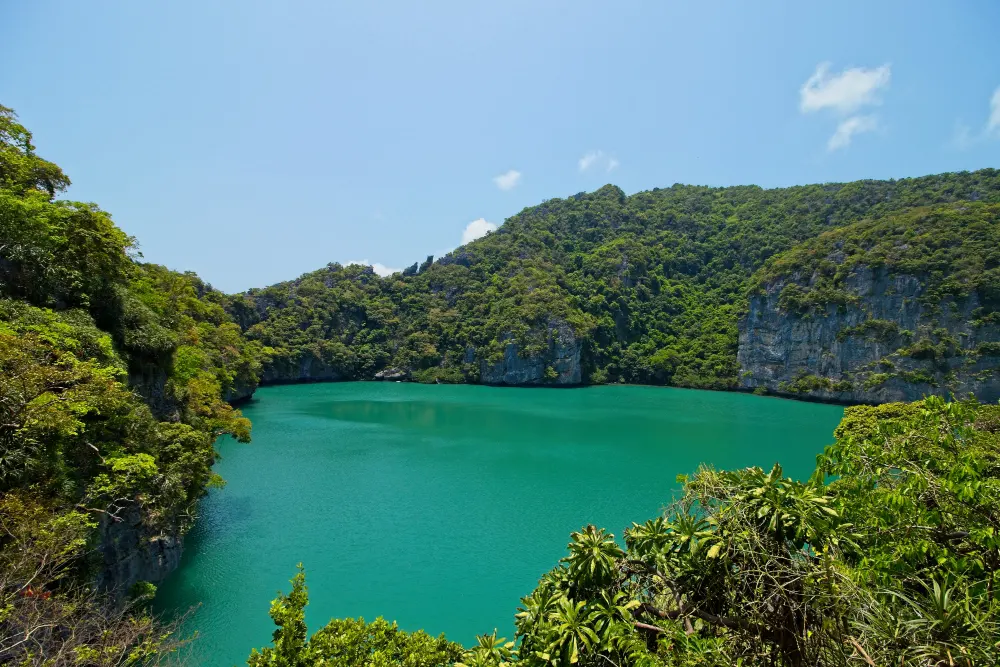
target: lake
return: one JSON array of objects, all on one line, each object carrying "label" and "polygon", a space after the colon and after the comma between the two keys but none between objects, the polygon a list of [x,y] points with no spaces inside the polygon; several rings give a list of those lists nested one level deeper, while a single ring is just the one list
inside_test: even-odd
[{"label": "lake", "polygon": [[229,483],[203,500],[199,521],[188,537],[181,568],[161,585],[157,601],[159,610],[186,609],[199,603],[184,629],[200,633],[192,648],[195,664],[226,666],[244,663],[251,647],[268,645],[274,627],[266,613],[277,590],[287,590],[298,562],[305,564],[310,595],[307,619],[312,632],[334,617],[395,618],[403,629],[440,633],[469,646],[477,635],[497,628],[510,639],[517,603],[563,555],[571,532],[590,522],[610,529],[620,538],[624,527],[657,515],[677,490],[676,475],[693,472],[703,463],[726,469],[781,462],[789,476],[807,478],[843,413],[841,407],[742,394],[634,386],[546,389],[387,383],[330,383],[261,388],[243,412],[253,420],[253,443],[220,442],[217,470]]}]

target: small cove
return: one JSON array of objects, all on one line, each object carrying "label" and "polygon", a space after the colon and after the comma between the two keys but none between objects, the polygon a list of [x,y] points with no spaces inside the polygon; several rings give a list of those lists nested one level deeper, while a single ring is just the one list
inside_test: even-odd
[{"label": "small cove", "polygon": [[266,610],[277,589],[285,590],[298,562],[305,564],[310,591],[309,624],[312,632],[333,616],[383,616],[410,630],[421,628],[466,644],[495,627],[509,638],[519,598],[532,590],[539,576],[563,557],[570,532],[590,522],[608,528],[620,537],[624,526],[655,516],[677,488],[676,477],[706,463],[723,469],[781,462],[788,475],[805,478],[843,413],[842,407],[729,393],[633,386],[606,386],[567,390],[383,383],[336,383],[264,387],[243,411],[254,422],[254,443],[221,442],[217,468],[228,484],[204,500],[198,524],[190,534],[181,568],[162,584],[156,605],[161,610],[185,609],[200,602],[184,629],[200,633],[192,649],[197,665],[242,665],[251,647],[267,644],[273,628]]}]

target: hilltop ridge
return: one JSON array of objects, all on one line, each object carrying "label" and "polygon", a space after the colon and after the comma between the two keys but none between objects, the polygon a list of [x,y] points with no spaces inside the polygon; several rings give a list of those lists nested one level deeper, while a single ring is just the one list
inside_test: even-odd
[{"label": "hilltop ridge", "polygon": [[[231,311],[249,336],[274,350],[263,376],[266,382],[376,378],[379,374],[428,382],[480,382],[489,384],[540,385],[621,382],[719,389],[747,389],[829,400],[879,402],[887,398],[954,391],[993,392],[963,377],[962,365],[940,371],[929,383],[924,375],[896,375],[896,392],[878,393],[870,373],[848,388],[846,378],[809,361],[770,381],[751,352],[740,353],[753,336],[739,329],[757,322],[744,316],[760,302],[750,300],[755,273],[780,264],[782,253],[801,254],[813,238],[848,225],[869,226],[897,213],[899,224],[917,223],[902,213],[920,207],[966,202],[982,204],[1000,202],[1000,171],[988,169],[896,180],[874,180],[765,189],[755,186],[714,187],[677,185],[629,195],[614,185],[529,207],[508,219],[499,229],[409,273],[381,278],[365,267],[333,264],[294,280],[234,296]],[[980,246],[960,245],[958,257],[991,269],[997,260]],[[972,371],[981,374],[998,368],[991,354],[980,354]],[[792,339],[767,353],[777,359],[795,356]],[[950,215],[952,236],[968,221],[959,207]],[[996,229],[995,208],[974,223]],[[905,313],[882,313],[906,330]],[[823,377],[815,387],[792,379],[805,376]],[[978,337],[990,343],[996,334],[987,324]],[[993,312],[993,301],[975,306]],[[934,228],[923,239],[933,244]],[[928,276],[912,276],[920,285]]]}]

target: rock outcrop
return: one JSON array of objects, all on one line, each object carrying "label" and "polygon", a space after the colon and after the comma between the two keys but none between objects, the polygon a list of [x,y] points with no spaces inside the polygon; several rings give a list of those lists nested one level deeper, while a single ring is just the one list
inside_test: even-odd
[{"label": "rock outcrop", "polygon": [[99,589],[107,591],[115,598],[122,599],[128,594],[133,585],[140,581],[160,582],[178,567],[183,549],[183,538],[179,531],[173,534],[153,530],[143,522],[139,508],[129,508],[118,513],[118,521],[106,514],[101,520],[98,527],[98,553],[101,559],[96,582]]},{"label": "rock outcrop", "polygon": [[379,381],[408,381],[411,377],[410,371],[406,369],[392,368],[387,368],[377,372],[372,379]]},{"label": "rock outcrop", "polygon": [[1000,397],[1000,324],[983,316],[980,300],[976,293],[932,303],[925,292],[926,281],[919,277],[860,266],[846,279],[843,291],[851,297],[843,304],[829,303],[817,311],[802,314],[782,309],[779,305],[781,293],[791,285],[808,286],[812,279],[793,276],[771,282],[750,299],[748,311],[739,326],[738,360],[742,372],[740,383],[746,389],[762,388],[773,393],[833,401],[874,403],[917,400],[928,394],[966,396],[971,393],[982,401],[996,402]]},{"label": "rock outcrop", "polygon": [[237,404],[251,399],[257,388],[257,383],[251,383],[237,382],[231,387],[230,387],[223,392],[223,400],[231,404]]},{"label": "rock outcrop", "polygon": [[526,386],[531,385],[548,385],[567,386],[578,385],[582,382],[581,358],[581,343],[569,325],[560,321],[551,321],[544,333],[548,345],[541,352],[533,354],[524,352],[519,344],[508,335],[501,360],[492,362],[486,359],[480,359],[480,383],[492,385]]},{"label": "rock outcrop", "polygon": [[179,418],[179,411],[180,407],[167,390],[168,375],[165,369],[157,365],[147,364],[141,368],[130,371],[128,379],[129,385],[144,401],[150,408],[156,418],[160,420],[175,421]]},{"label": "rock outcrop", "polygon": [[275,358],[265,364],[261,379],[261,384],[274,384],[323,381],[334,381],[347,379],[341,371],[312,354],[303,354],[298,359],[282,358]]}]

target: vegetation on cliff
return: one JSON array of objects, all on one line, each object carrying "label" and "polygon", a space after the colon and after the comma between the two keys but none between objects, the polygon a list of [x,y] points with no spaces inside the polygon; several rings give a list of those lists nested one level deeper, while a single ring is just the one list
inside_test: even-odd
[{"label": "vegetation on cliff", "polygon": [[[97,205],[54,200],[70,183],[57,166],[36,156],[30,134],[8,108],[0,107],[0,547],[0,661],[11,663],[135,664],[169,651],[173,640],[141,607],[149,588],[107,596],[90,585],[105,563],[97,537],[102,527],[137,512],[145,536],[182,535],[194,519],[197,501],[213,483],[214,440],[223,433],[248,440],[250,424],[226,400],[251,392],[260,377],[294,379],[304,366],[321,368],[323,378],[368,378],[386,367],[406,369],[422,381],[478,381],[482,364],[498,361],[510,341],[526,356],[543,354],[555,329],[581,339],[584,379],[727,388],[737,384],[737,323],[748,293],[768,280],[809,273],[811,282],[791,289],[783,304],[801,314],[856,297],[842,288],[850,268],[863,265],[926,276],[928,303],[974,294],[979,301],[969,326],[998,324],[1000,172],[993,170],[892,181],[867,181],[777,189],[676,186],[628,196],[614,186],[525,209],[487,237],[383,279],[367,267],[331,265],[293,281],[231,297],[217,292],[196,277],[141,262],[132,240]],[[665,516],[627,530],[623,546],[594,526],[573,535],[569,554],[522,603],[515,647],[491,635],[467,653],[443,639],[404,633],[384,622],[337,621],[307,640],[301,612],[307,600],[302,578],[273,606],[277,645],[251,657],[251,664],[316,664],[321,658],[352,664],[499,664],[503,663],[732,664],[985,664],[996,660],[999,468],[997,407],[929,399],[922,403],[851,409],[809,482],[785,479],[780,470],[698,471]],[[957,345],[948,329],[913,339],[899,354],[918,359],[949,356]],[[840,333],[882,339],[903,334],[892,320],[876,319]],[[997,355],[1000,343],[986,340],[974,354]]]},{"label": "vegetation on cliff", "polygon": [[[998,395],[997,376],[1000,371],[1000,228],[1000,205],[966,201],[942,206],[913,208],[825,232],[768,261],[752,280],[751,318],[773,336],[779,328],[784,336],[811,338],[801,344],[814,346],[791,361],[791,352],[781,363],[771,359],[775,341],[765,336],[741,351],[743,362],[751,368],[774,362],[787,379],[778,386],[787,392],[873,392],[892,384],[898,398],[913,399],[931,391],[969,393],[991,400]],[[801,364],[803,357],[817,358],[822,354],[832,357],[831,363]],[[787,380],[794,369],[800,375]]]},{"label": "vegetation on cliff", "polygon": [[848,408],[831,444],[818,459],[814,475],[804,483],[784,477],[780,466],[729,471],[704,468],[683,481],[683,489],[663,515],[626,529],[623,545],[605,530],[590,525],[572,535],[567,554],[526,598],[515,616],[516,644],[487,634],[459,659],[443,637],[433,641],[422,633],[395,641],[395,628],[380,620],[367,627],[360,621],[333,621],[307,642],[302,613],[307,600],[302,573],[293,580],[293,592],[274,601],[270,614],[277,625],[273,646],[251,656],[250,665],[534,665],[754,666],[947,665],[966,667],[998,663],[1000,654],[1000,406],[931,398],[918,402]]},{"label": "vegetation on cliff", "polygon": [[[847,278],[859,267],[883,269],[892,274],[901,274],[925,278],[927,282],[923,298],[929,305],[936,306],[949,299],[961,299],[975,293],[982,305],[981,316],[990,317],[1000,309],[1000,205],[975,202],[964,202],[945,206],[914,208],[871,221],[867,220],[823,233],[774,258],[753,277],[755,288],[783,279],[791,282],[781,293],[783,308],[804,314],[829,305],[861,300],[862,295],[852,294],[843,288]],[[805,286],[797,281],[809,281]]]},{"label": "vegetation on cliff", "polygon": [[[804,186],[769,190],[751,186],[719,188],[677,185],[628,196],[614,186],[529,208],[507,220],[497,231],[411,271],[381,279],[366,267],[332,265],[296,279],[235,297],[232,309],[249,337],[275,349],[275,377],[291,380],[305,363],[333,369],[337,378],[369,379],[382,367],[412,369],[415,378],[426,381],[478,381],[481,361],[496,362],[510,334],[524,356],[543,353],[550,322],[566,321],[583,340],[582,361],[584,382],[629,382],[712,388],[731,388],[738,382],[737,329],[755,273],[771,258],[825,232],[869,219],[908,235],[922,224],[928,247],[946,248],[968,222],[983,232],[996,217],[996,208],[980,203],[893,215],[917,207],[954,202],[1000,202],[1000,170],[986,170],[909,179]],[[976,271],[972,263],[950,270],[943,249],[934,260],[943,289],[968,284],[967,277]],[[773,272],[811,255],[816,244],[792,250],[788,262],[768,265]],[[948,226],[939,234],[919,217],[939,216]],[[875,236],[886,231],[863,223],[848,233]],[[999,283],[991,272],[978,278],[983,287]],[[971,249],[979,240],[963,238],[961,248]]]},{"label": "vegetation on cliff", "polygon": [[223,308],[225,299],[193,276],[138,262],[133,243],[97,205],[52,200],[70,181],[57,166],[36,156],[30,135],[10,109],[0,106],[0,527],[0,662],[7,664],[135,664],[169,647],[169,636],[138,607],[143,600],[123,601],[129,591],[96,592],[91,584],[102,569],[115,566],[102,560],[97,528],[138,514],[144,534],[180,536],[194,520],[197,501],[218,478],[211,472],[216,437],[226,433],[247,441],[250,423],[222,399],[233,387],[255,384],[264,352],[258,343],[246,340]]}]

